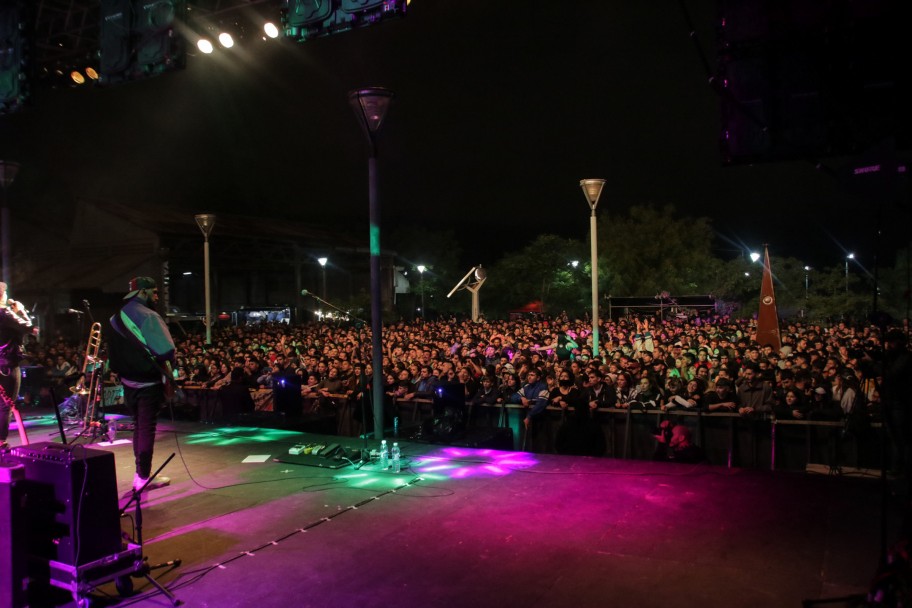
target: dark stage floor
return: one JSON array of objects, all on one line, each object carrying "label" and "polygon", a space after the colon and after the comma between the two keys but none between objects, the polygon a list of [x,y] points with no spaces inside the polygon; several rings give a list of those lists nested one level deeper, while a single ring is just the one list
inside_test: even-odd
[{"label": "dark stage floor", "polygon": [[[801,605],[803,601],[865,592],[876,569],[880,550],[880,486],[876,480],[713,467],[466,449],[404,442],[404,469],[399,475],[377,470],[377,465],[328,469],[274,461],[295,444],[323,441],[325,437],[271,429],[218,427],[196,423],[162,421],[159,428],[155,467],[176,452],[165,473],[174,480],[170,487],[154,491],[143,501],[145,551],[153,563],[180,557],[181,567],[158,575],[188,607],[469,606],[473,607],[629,606],[683,607],[700,606],[780,607]],[[101,605],[168,606],[143,579],[135,579],[137,596],[120,599],[110,582],[93,593]],[[133,473],[131,444],[110,446],[115,455],[119,493],[128,489]],[[47,440],[54,428],[49,417],[27,422],[31,442]],[[896,538],[898,515],[890,509],[889,541]],[[358,439],[330,438],[352,448],[361,447]],[[255,455],[265,462],[244,462]]]}]

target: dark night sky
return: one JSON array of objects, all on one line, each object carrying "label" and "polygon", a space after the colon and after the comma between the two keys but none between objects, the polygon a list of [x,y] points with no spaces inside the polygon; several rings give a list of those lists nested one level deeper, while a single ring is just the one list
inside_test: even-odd
[{"label": "dark night sky", "polygon": [[[0,158],[16,159],[25,165],[16,198],[68,201],[72,195],[180,207],[188,212],[229,212],[312,219],[315,223],[350,226],[367,237],[366,146],[346,98],[349,89],[384,85],[397,93],[380,136],[383,229],[399,221],[455,228],[478,263],[490,264],[505,250],[520,249],[540,233],[551,232],[586,239],[589,211],[577,183],[584,177],[608,179],[599,208],[612,212],[640,203],[673,204],[683,213],[713,217],[721,249],[769,243],[772,255],[793,255],[819,266],[840,264],[845,250],[872,256],[876,200],[850,194],[843,183],[805,161],[722,168],[718,147],[719,107],[677,2],[621,2],[594,0],[568,2],[413,0],[408,18],[303,44],[251,40],[230,54],[210,57],[191,56],[184,71],[106,89],[38,89],[33,106],[15,115],[0,118]],[[698,28],[697,37],[713,61],[715,5],[709,0],[685,1]],[[885,212],[887,254],[896,248],[903,211],[894,205]],[[839,170],[848,160],[830,158],[828,165]],[[617,237],[661,239],[657,234]]]}]

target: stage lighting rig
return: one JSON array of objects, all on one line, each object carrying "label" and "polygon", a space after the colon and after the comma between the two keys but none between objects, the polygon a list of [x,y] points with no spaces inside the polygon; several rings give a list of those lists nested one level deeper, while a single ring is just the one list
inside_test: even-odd
[{"label": "stage lighting rig", "polygon": [[178,30],[178,24],[187,21],[187,0],[102,0],[100,10],[100,84],[109,84],[148,77],[185,66],[186,56],[184,41]]},{"label": "stage lighting rig", "polygon": [[318,37],[331,35],[357,28],[369,26],[394,17],[405,17],[409,0],[284,0],[283,17],[283,24],[286,37],[302,42]]},{"label": "stage lighting rig", "polygon": [[26,77],[30,46],[26,34],[28,5],[23,2],[12,1],[0,3],[0,115],[19,110],[29,96],[28,81]]}]

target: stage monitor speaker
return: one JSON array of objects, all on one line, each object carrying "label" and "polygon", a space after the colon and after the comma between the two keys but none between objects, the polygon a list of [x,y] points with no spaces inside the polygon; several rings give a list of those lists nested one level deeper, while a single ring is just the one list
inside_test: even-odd
[{"label": "stage monitor speaker", "polygon": [[119,552],[121,548],[121,539],[114,453],[84,447],[45,442],[13,448],[8,458],[24,466],[25,526],[30,562],[40,562],[50,560],[73,566],[79,566]]},{"label": "stage monitor speaker", "polygon": [[2,460],[0,464],[0,606],[19,608],[28,605],[26,595],[28,580],[24,518],[24,496],[23,487],[25,476],[25,468],[19,462]]}]

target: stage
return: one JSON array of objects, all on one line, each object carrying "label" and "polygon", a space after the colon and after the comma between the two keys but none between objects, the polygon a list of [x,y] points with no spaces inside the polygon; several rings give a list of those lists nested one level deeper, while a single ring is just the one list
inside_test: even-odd
[{"label": "stage", "polygon": [[[359,468],[328,458],[336,469],[278,462],[296,444],[337,442],[352,450],[362,447],[359,439],[322,436],[279,429],[216,426],[193,422],[161,420],[156,446],[155,467],[175,453],[165,471],[173,485],[149,493],[143,502],[145,553],[153,563],[180,558],[182,566],[154,573],[189,607],[469,606],[473,607],[716,606],[763,607],[801,606],[802,601],[865,593],[877,568],[880,553],[881,491],[878,479],[777,472],[692,465],[481,450],[402,441],[403,469],[398,475],[371,464]],[[136,596],[121,598],[111,582],[94,591],[95,605],[169,606],[169,602],[143,579],[134,579]],[[131,444],[125,443],[101,448],[115,453],[118,494],[128,491],[133,472]],[[26,420],[31,442],[54,440],[55,425],[36,417]],[[888,541],[898,538],[899,510],[889,503]],[[132,517],[121,520],[123,530],[132,531]]]}]

